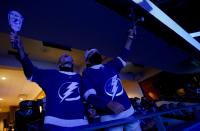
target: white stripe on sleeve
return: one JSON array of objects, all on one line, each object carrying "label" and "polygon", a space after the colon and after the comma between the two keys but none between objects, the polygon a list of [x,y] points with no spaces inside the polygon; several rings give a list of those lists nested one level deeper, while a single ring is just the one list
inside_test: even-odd
[{"label": "white stripe on sleeve", "polygon": [[120,57],[117,57],[120,61],[124,67],[125,67],[127,63]]},{"label": "white stripe on sleeve", "polygon": [[96,95],[96,90],[94,89],[90,89],[88,90],[84,93],[84,97],[87,101],[87,98],[90,97],[88,96],[92,94]]}]

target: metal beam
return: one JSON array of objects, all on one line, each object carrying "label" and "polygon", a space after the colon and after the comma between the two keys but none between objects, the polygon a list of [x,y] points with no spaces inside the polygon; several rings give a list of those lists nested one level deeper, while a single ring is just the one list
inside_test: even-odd
[{"label": "metal beam", "polygon": [[190,44],[200,51],[200,43],[196,40],[187,32],[180,26],[167,15],[153,3],[149,0],[132,0],[133,2],[137,4],[141,7],[147,11],[157,19],[165,25],[176,33]]},{"label": "metal beam", "polygon": [[200,35],[200,31],[197,32],[190,33],[190,35],[194,38],[195,37],[199,37]]}]

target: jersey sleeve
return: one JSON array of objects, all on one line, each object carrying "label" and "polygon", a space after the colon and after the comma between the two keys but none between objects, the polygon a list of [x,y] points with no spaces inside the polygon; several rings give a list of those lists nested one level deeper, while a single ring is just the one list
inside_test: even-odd
[{"label": "jersey sleeve", "polygon": [[20,61],[22,65],[24,73],[27,79],[30,79],[33,73],[34,68],[35,68],[31,61],[27,55],[24,55],[26,56],[22,59],[20,59]]},{"label": "jersey sleeve", "polygon": [[90,95],[96,95],[97,94],[95,89],[93,87],[91,83],[90,82],[89,77],[86,70],[85,72],[84,70],[82,77],[82,83],[83,85],[82,90],[84,99],[87,100]]},{"label": "jersey sleeve", "polygon": [[102,110],[106,109],[107,105],[107,103],[111,100],[108,100],[102,97],[98,96],[98,91],[97,93],[91,82],[89,79],[88,74],[85,72],[84,71],[82,77],[83,85],[83,89],[84,95],[83,93],[84,98],[87,102],[91,104],[96,108]]},{"label": "jersey sleeve", "polygon": [[126,66],[126,62],[128,59],[129,53],[129,49],[128,51],[125,47],[118,56],[112,60],[107,63],[108,66],[115,68],[117,72],[120,72],[122,68]]},{"label": "jersey sleeve", "polygon": [[23,58],[25,59],[20,60],[21,63],[23,68],[24,73],[27,79],[31,81],[35,82],[41,86],[39,87],[43,87],[41,85],[41,80],[44,75],[45,74],[43,70],[39,69],[33,65],[31,61],[27,55]]}]

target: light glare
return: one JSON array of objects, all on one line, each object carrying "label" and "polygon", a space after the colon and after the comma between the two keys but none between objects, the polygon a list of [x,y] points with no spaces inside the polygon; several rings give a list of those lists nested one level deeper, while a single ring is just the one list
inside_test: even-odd
[{"label": "light glare", "polygon": [[1,77],[2,80],[6,80],[8,78],[4,77]]}]

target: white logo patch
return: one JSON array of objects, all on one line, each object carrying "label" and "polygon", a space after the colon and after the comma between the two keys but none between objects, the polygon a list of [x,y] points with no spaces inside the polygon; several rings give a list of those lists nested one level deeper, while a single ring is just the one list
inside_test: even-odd
[{"label": "white logo patch", "polygon": [[74,90],[78,89],[76,90],[78,90],[79,84],[80,83],[74,82],[67,82],[63,84],[62,84],[59,89],[58,91],[58,95],[61,100],[60,103],[64,101],[64,100],[67,101],[72,101],[80,99],[80,97],[79,93],[75,93],[78,94],[74,97],[68,97],[71,95],[76,92],[78,92]]},{"label": "white logo patch", "polygon": [[115,96],[119,96],[123,94],[123,90],[122,85],[120,80],[117,76],[116,74],[115,76],[114,76],[108,80],[107,81],[104,88],[106,94],[110,96],[112,96],[112,100],[113,100]]}]

